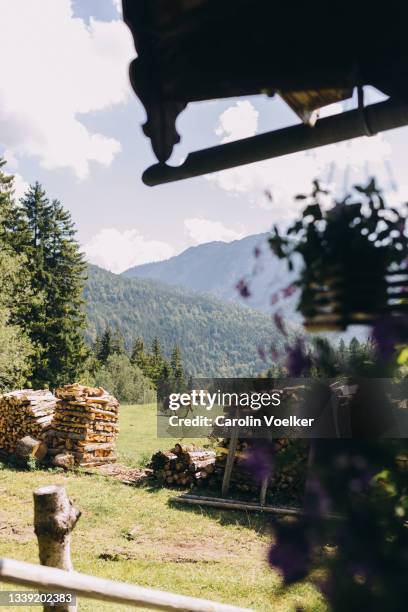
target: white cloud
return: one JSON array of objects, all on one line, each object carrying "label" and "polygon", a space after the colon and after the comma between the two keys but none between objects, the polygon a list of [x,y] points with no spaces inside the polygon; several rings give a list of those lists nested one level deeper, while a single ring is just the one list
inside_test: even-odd
[{"label": "white cloud", "polygon": [[184,220],[184,225],[189,235],[194,241],[197,244],[213,241],[225,241],[227,242],[238,239],[243,237],[243,233],[226,227],[220,222],[202,218],[190,218]]},{"label": "white cloud", "polygon": [[122,0],[112,0],[114,6],[117,11],[121,16],[122,14]]},{"label": "white cloud", "polygon": [[16,157],[13,152],[13,151],[9,150],[5,150],[1,155],[1,156],[7,163],[7,167],[10,171],[16,169],[18,166],[18,161]]},{"label": "white cloud", "polygon": [[0,54],[8,60],[2,62],[2,76],[0,80],[0,142],[16,156],[26,155],[39,157],[41,165],[48,169],[71,167],[78,178],[87,177],[91,160],[108,166],[120,150],[120,142],[106,135],[92,132],[81,121],[81,115],[100,110],[125,102],[130,90],[127,71],[128,62],[134,54],[130,33],[122,21],[101,22],[91,18],[88,26],[82,19],[73,18],[71,0],[0,0],[2,18],[0,28]]},{"label": "white cloud", "polygon": [[[317,178],[323,181],[334,180],[340,191],[344,186],[349,188],[356,182],[365,181],[368,175],[375,175],[387,182],[389,178],[384,162],[391,157],[391,147],[382,134],[370,138],[366,137],[277,158],[255,163],[208,175],[206,178],[217,186],[233,195],[246,195],[250,201],[262,207],[273,209],[277,217],[284,218],[292,217],[295,211],[299,211],[299,203],[293,203],[293,195],[304,192],[309,193],[312,179]],[[216,133],[220,136],[227,134],[228,140],[234,140],[243,136],[243,126],[247,126],[246,136],[255,135],[258,127],[258,113],[249,101],[240,102],[239,112],[236,104],[220,115]],[[341,110],[337,104],[324,113],[329,114]],[[265,198],[265,189],[272,193],[272,201]],[[233,120],[239,116],[239,122]]]},{"label": "white cloud", "polygon": [[146,238],[135,229],[126,230],[122,232],[114,228],[104,228],[95,235],[90,240],[83,248],[83,250],[88,261],[107,269],[115,273],[119,273],[133,266],[149,262],[158,261],[168,258],[175,254],[175,249],[167,243],[156,240],[151,240]]},{"label": "white cloud", "polygon": [[24,196],[24,194],[28,191],[29,187],[29,183],[18,173],[13,172],[14,180],[14,195],[17,201]]},{"label": "white cloud", "polygon": [[215,130],[216,134],[221,137],[223,143],[242,138],[254,135],[257,129],[258,123],[259,113],[248,100],[244,101],[239,101],[234,105],[225,110],[219,117],[219,123]]}]

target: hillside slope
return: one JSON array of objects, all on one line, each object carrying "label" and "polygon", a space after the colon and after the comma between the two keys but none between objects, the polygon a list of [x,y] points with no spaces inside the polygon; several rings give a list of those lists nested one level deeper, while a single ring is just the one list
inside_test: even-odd
[{"label": "hillside slope", "polygon": [[236,288],[238,282],[244,277],[249,283],[251,296],[244,300],[245,304],[262,312],[270,313],[279,308],[284,308],[286,317],[293,321],[299,321],[299,316],[296,312],[296,295],[273,306],[271,302],[271,296],[288,286],[295,279],[295,273],[288,272],[287,264],[273,255],[267,243],[267,234],[257,234],[230,242],[212,242],[189,248],[180,254],[165,261],[150,263],[130,268],[121,274],[128,278],[150,278],[196,291],[208,292],[225,301],[243,302]]},{"label": "hillside slope", "polygon": [[120,327],[130,348],[136,336],[141,336],[149,344],[157,335],[167,356],[175,343],[180,345],[187,370],[195,376],[247,376],[264,370],[268,366],[259,358],[259,347],[270,346],[273,342],[277,347],[281,341],[269,317],[244,306],[225,303],[209,295],[192,292],[153,281],[119,276],[90,264],[85,294],[89,320],[88,339],[93,340],[107,325]]}]

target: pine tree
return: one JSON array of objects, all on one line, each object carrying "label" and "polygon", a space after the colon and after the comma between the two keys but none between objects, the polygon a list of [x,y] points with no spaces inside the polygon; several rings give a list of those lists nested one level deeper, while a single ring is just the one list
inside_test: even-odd
[{"label": "pine tree", "polygon": [[13,247],[17,241],[17,237],[13,234],[15,213],[13,194],[13,176],[5,174],[2,170],[6,162],[0,158],[0,391],[9,390],[16,386],[27,385],[27,377],[30,373],[30,358],[33,352],[33,348],[27,335],[21,327],[16,322],[18,315],[33,297],[30,290],[28,270],[24,256],[15,253]]},{"label": "pine tree", "polygon": [[160,343],[160,342],[157,336],[153,339],[152,346],[152,355],[154,359],[158,364],[162,358],[162,355]]},{"label": "pine tree", "polygon": [[350,342],[349,347],[349,349],[350,353],[355,354],[357,354],[360,348],[360,344],[357,338],[355,337],[354,336]]},{"label": "pine tree", "polygon": [[10,247],[14,251],[22,252],[22,248],[21,241],[23,236],[26,236],[26,225],[23,218],[22,212],[20,207],[16,206],[14,195],[14,176],[3,173],[2,169],[6,163],[5,159],[0,158],[0,243],[2,248]]},{"label": "pine tree", "polygon": [[21,200],[21,224],[18,248],[24,252],[30,264],[31,287],[37,299],[27,305],[24,318],[27,330],[36,350],[33,361],[33,385],[38,387],[53,386],[74,380],[80,373],[87,354],[83,336],[85,321],[82,293],[85,280],[86,265],[75,238],[75,229],[69,213],[64,209],[59,201],[55,200],[50,203],[44,190],[39,183],[34,183]]},{"label": "pine tree", "polygon": [[126,353],[126,349],[124,336],[119,327],[116,327],[113,332],[112,335],[112,348],[113,354],[124,354]]},{"label": "pine tree", "polygon": [[166,396],[171,392],[174,391],[175,384],[173,372],[171,366],[165,359],[162,364],[159,376],[157,382],[157,388],[158,396],[162,398]]},{"label": "pine tree", "polygon": [[27,378],[30,374],[31,364],[30,358],[33,353],[33,348],[28,337],[21,328],[13,322],[11,307],[14,301],[15,292],[21,283],[21,276],[25,277],[25,270],[22,264],[22,259],[10,253],[8,248],[2,246],[0,240],[0,392],[11,390],[16,387],[27,386]]},{"label": "pine tree", "polygon": [[109,326],[107,326],[102,334],[97,336],[94,348],[95,352],[97,358],[100,363],[105,364],[109,356],[113,354],[112,341],[112,334],[111,330]]},{"label": "pine tree", "polygon": [[135,341],[132,348],[131,352],[131,356],[130,358],[132,363],[136,365],[144,371],[147,361],[147,356],[145,352],[145,346],[143,338],[138,337]]},{"label": "pine tree", "polygon": [[136,362],[144,352],[144,342],[143,338],[139,337],[138,336],[134,342],[131,353],[131,358],[132,362]]},{"label": "pine tree", "polygon": [[175,391],[180,392],[185,388],[186,384],[180,349],[178,345],[175,345],[172,352],[170,364],[171,364],[172,374],[173,374]]},{"label": "pine tree", "polygon": [[13,208],[13,177],[4,173],[2,169],[6,163],[5,159],[0,158],[0,240],[3,247],[9,239],[9,221]]},{"label": "pine tree", "polygon": [[123,335],[117,327],[113,331],[108,325],[102,334],[97,336],[94,346],[94,351],[99,362],[105,364],[110,356],[117,354],[126,354],[124,338]]}]

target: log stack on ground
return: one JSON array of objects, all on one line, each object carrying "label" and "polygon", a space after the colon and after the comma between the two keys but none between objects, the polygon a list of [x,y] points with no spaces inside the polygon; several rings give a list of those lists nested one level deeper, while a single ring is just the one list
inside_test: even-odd
[{"label": "log stack on ground", "polygon": [[0,396],[0,448],[7,454],[15,453],[19,441],[28,437],[39,442],[32,456],[38,451],[40,455],[44,455],[44,442],[48,435],[57,403],[55,396],[48,390],[36,391],[28,389],[14,391]]},{"label": "log stack on ground", "polygon": [[[303,440],[296,439],[280,438],[272,442],[274,448],[271,452],[271,458],[273,465],[268,485],[269,494],[276,495],[281,495],[292,498],[299,498],[302,494],[306,474],[307,446]],[[257,445],[257,440],[245,439],[239,439],[237,445],[231,477],[231,490],[251,496],[259,497],[261,482],[256,476],[254,469],[249,466],[254,462],[248,461]],[[211,479],[211,485],[215,488],[221,488],[230,443],[230,439],[221,439],[218,444],[214,472]]]},{"label": "log stack on ground", "polygon": [[53,464],[65,467],[81,466],[88,467],[115,462],[117,458],[115,452],[115,440],[118,430],[118,420],[119,402],[111,395],[102,388],[96,388],[73,384],[57,389],[56,395],[59,400],[52,423],[52,429],[50,433],[50,445],[49,454],[54,457]]},{"label": "log stack on ground", "polygon": [[206,482],[214,471],[215,455],[214,451],[198,448],[193,445],[184,445],[176,444],[174,448],[168,451],[158,451],[152,456],[151,465],[155,477],[164,484],[181,486],[186,487],[197,483]]}]

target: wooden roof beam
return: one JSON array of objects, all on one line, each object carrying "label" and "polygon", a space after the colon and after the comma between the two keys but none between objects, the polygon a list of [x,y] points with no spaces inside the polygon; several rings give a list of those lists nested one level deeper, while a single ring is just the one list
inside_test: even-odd
[{"label": "wooden roof beam", "polygon": [[149,167],[143,174],[143,181],[146,185],[153,186],[199,176],[243,165],[289,154],[364,136],[370,136],[380,132],[408,125],[408,104],[389,100],[356,109],[318,120],[314,127],[300,124],[190,153],[182,165],[176,167],[161,163]]}]

